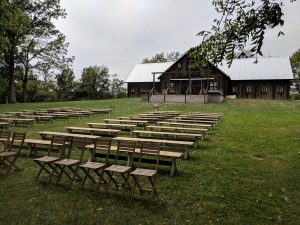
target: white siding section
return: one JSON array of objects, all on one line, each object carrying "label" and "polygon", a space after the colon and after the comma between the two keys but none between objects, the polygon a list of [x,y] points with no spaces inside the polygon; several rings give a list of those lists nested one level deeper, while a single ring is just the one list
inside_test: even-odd
[{"label": "white siding section", "polygon": [[[137,64],[129,75],[127,79],[126,80],[127,83],[136,82],[153,82],[153,77],[152,72],[163,72],[167,70],[174,62],[166,62],[164,63],[153,63],[141,64]],[[157,78],[162,74],[157,74],[156,77],[156,82],[160,82],[159,81]]]},{"label": "white siding section", "polygon": [[255,64],[255,58],[251,58],[237,59],[233,60],[231,67],[229,69],[225,61],[222,65],[217,66],[220,70],[231,78],[231,80],[270,80],[289,79],[293,79],[293,75],[291,67],[289,58],[267,57],[269,58],[257,58],[258,62]]}]

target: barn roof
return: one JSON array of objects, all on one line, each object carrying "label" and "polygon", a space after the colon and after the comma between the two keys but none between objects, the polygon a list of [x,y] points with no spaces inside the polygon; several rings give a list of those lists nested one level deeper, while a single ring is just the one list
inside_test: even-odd
[{"label": "barn roof", "polygon": [[[155,72],[163,72],[167,70],[174,62],[166,62],[162,63],[153,63],[137,64],[131,72],[126,80],[127,83],[136,82],[153,82],[153,77],[152,73]],[[156,76],[156,82],[160,82],[159,81],[157,78],[159,75]]]},{"label": "barn roof", "polygon": [[225,61],[222,65],[217,66],[220,70],[231,78],[231,80],[277,80],[281,79],[284,80],[288,80],[293,79],[293,75],[291,67],[289,58],[269,57],[262,57],[257,59],[257,64],[255,58],[249,58],[237,59],[233,60],[231,67],[229,69]]},{"label": "barn roof", "polygon": [[[248,58],[234,59],[230,68],[229,69],[225,61],[222,65],[219,65],[216,67],[226,75],[230,77],[231,80],[289,80],[293,79],[293,75],[290,63],[289,58],[271,57],[262,57],[257,59],[258,63],[255,63],[256,59],[254,58]],[[127,83],[136,82],[153,82],[152,72],[165,72],[169,68],[176,62],[166,62],[164,63],[137,64],[128,77],[126,81]],[[161,75],[156,75],[156,82],[159,82],[158,77]]]}]

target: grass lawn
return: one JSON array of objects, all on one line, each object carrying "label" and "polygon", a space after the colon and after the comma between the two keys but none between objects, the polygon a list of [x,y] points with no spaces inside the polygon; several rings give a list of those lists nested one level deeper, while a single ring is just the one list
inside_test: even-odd
[{"label": "grass lawn", "polygon": [[[178,110],[184,112],[194,111],[209,112],[219,112],[223,114],[223,119],[211,133],[200,144],[199,149],[192,149],[190,159],[178,161],[178,173],[171,178],[164,167],[157,180],[157,188],[160,194],[158,200],[130,200],[116,196],[105,196],[104,192],[97,193],[87,190],[81,190],[77,183],[70,190],[53,184],[49,185],[34,180],[39,168],[32,161],[33,157],[22,156],[17,162],[23,171],[9,173],[7,177],[0,176],[0,224],[143,224],[276,224],[300,224],[300,101],[237,100],[218,104],[207,104],[203,105],[189,104],[167,104],[161,105],[160,110]],[[113,118],[145,112],[153,110],[153,104],[145,103],[138,99],[122,99],[118,100],[90,101],[28,104],[0,105],[0,113],[19,110],[68,106],[105,108],[113,106],[113,115],[97,116],[90,118],[62,120],[51,123],[38,123],[32,128],[12,128],[12,130],[27,131],[27,137],[39,137],[35,132],[43,130],[64,131],[64,126],[81,126],[88,122],[99,122],[103,118]]]}]

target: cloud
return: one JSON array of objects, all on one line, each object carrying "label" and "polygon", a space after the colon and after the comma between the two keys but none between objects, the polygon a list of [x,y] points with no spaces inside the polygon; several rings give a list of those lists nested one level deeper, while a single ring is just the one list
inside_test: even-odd
[{"label": "cloud", "polygon": [[[61,0],[62,7],[66,8],[68,14],[66,19],[60,20],[56,23],[58,27],[66,36],[67,40],[70,44],[69,53],[75,56],[74,69],[77,78],[79,78],[84,67],[92,65],[107,65],[112,73],[117,73],[121,79],[125,79],[135,64],[140,62],[144,58],[159,52],[163,52],[178,51],[183,52],[199,43],[200,39],[195,36],[199,31],[210,28],[213,20],[218,16],[211,5],[211,1],[191,0],[132,0],[128,1],[120,0],[87,0],[83,1]],[[282,30],[286,33],[285,37],[278,39],[276,31],[268,32],[265,42],[264,52],[270,55],[280,55],[284,56],[289,55],[300,47],[299,43],[300,33],[297,23],[300,18],[298,11],[299,1],[291,4],[288,2],[284,8],[286,23]]]}]

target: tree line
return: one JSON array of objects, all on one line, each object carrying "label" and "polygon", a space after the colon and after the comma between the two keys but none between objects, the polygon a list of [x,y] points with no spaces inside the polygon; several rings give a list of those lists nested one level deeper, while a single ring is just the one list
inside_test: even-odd
[{"label": "tree line", "polygon": [[70,100],[70,99],[87,98],[97,99],[99,98],[120,97],[125,95],[125,91],[123,86],[124,82],[118,79],[116,75],[109,74],[109,69],[105,66],[91,66],[84,68],[80,80],[76,81],[72,69],[72,64],[75,58],[68,56],[68,43],[65,36],[55,26],[53,21],[66,17],[65,9],[61,8],[60,4],[60,0],[0,0],[0,102],[5,102],[9,103],[33,101]]}]

